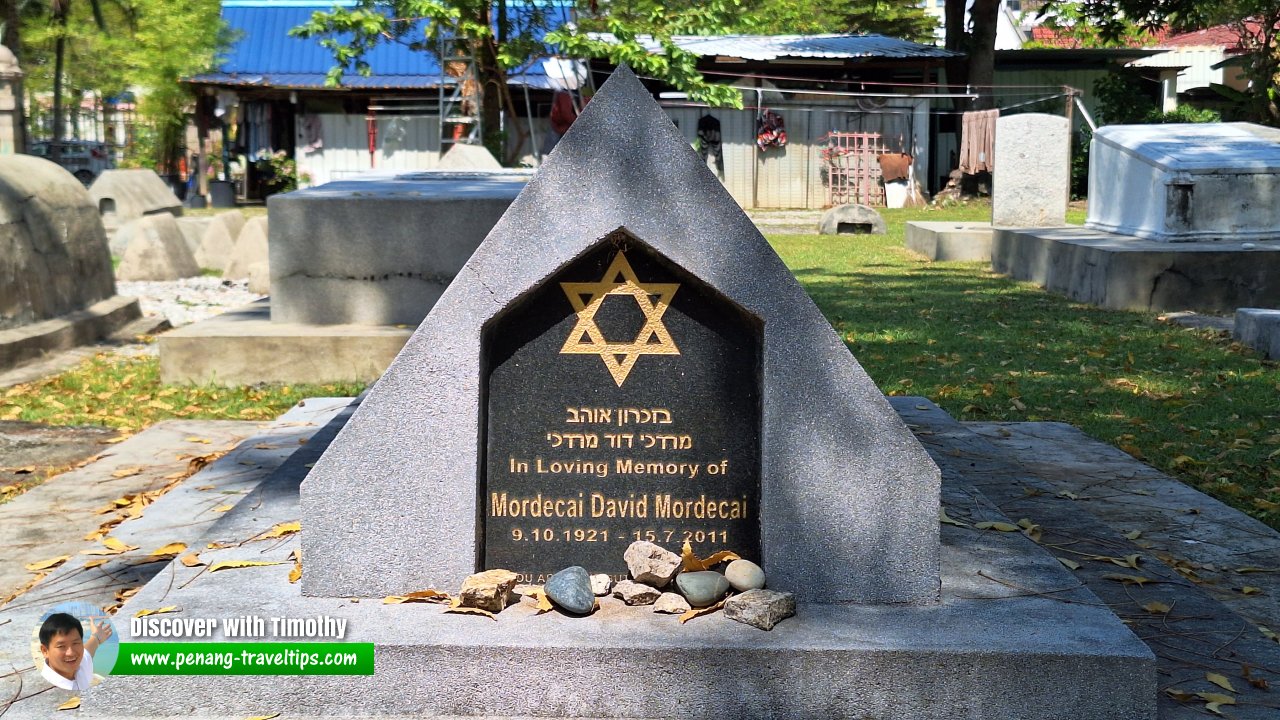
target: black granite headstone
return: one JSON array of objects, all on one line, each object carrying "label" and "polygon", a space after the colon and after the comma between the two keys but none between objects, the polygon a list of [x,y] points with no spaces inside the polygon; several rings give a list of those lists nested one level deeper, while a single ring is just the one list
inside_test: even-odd
[{"label": "black granite headstone", "polygon": [[484,480],[480,485],[485,568],[508,568],[537,583],[566,566],[582,565],[592,572],[626,576],[623,552],[633,540],[650,540],[677,552],[687,539],[701,555],[728,548],[748,557],[759,557],[760,330],[756,321],[707,286],[635,240],[619,233],[585,253],[485,328],[484,355],[487,365]]}]

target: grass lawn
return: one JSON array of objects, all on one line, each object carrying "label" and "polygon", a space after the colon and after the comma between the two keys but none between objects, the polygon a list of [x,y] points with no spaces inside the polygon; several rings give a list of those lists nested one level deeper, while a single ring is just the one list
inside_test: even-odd
[{"label": "grass lawn", "polygon": [[[925,395],[962,420],[1058,421],[1070,423],[1280,529],[1280,368],[1211,331],[1195,331],[1158,322],[1152,314],[1103,310],[1078,304],[993,274],[980,263],[929,263],[901,247],[907,220],[987,220],[989,205],[884,211],[890,232],[884,237],[771,236],[771,242],[878,385],[889,394]],[[197,388],[160,386],[157,359],[99,356],[62,375],[0,392],[0,418],[59,424],[100,424],[133,431],[167,418],[269,419],[307,396],[355,395],[363,388],[355,384],[308,387]],[[1073,210],[1068,220],[1082,222],[1083,211]]]},{"label": "grass lawn", "polygon": [[[1156,321],[1154,314],[1105,310],[1073,302],[992,273],[986,263],[929,262],[902,247],[907,220],[980,220],[989,218],[989,205],[935,210],[884,210],[890,232],[883,237],[773,236],[769,239],[876,383],[888,394],[926,396],[961,420],[1061,421],[1072,425],[1280,529],[1280,368],[1212,331],[1196,331]],[[1083,213],[1075,210],[1068,220],[1080,223]]]}]

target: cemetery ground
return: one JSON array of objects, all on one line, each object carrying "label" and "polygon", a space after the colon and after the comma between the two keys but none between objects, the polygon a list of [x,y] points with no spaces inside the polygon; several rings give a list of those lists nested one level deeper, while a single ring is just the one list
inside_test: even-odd
[{"label": "cemetery ground", "polygon": [[[877,384],[886,394],[928,397],[960,421],[1052,421],[1066,423],[1279,529],[1280,525],[1280,408],[1274,401],[1280,389],[1280,365],[1265,361],[1214,329],[1194,329],[1160,321],[1152,314],[1106,310],[1076,303],[992,273],[983,263],[929,262],[902,248],[905,223],[915,220],[952,221],[981,220],[989,216],[989,205],[977,203],[952,207],[882,211],[890,228],[885,236],[769,235],[770,241]],[[102,352],[62,374],[0,390],[0,420],[62,426],[106,426],[125,436],[166,419],[267,420],[306,397],[356,395],[362,385],[219,387],[161,386],[155,354]],[[30,468],[25,464],[0,469],[0,504],[66,467]],[[1081,223],[1084,212],[1073,209],[1068,222]]]}]

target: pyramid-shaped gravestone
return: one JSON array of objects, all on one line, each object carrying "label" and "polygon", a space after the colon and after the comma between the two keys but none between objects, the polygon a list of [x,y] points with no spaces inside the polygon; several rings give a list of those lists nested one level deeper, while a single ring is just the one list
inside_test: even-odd
[{"label": "pyramid-shaped gravestone", "polygon": [[700,554],[727,548],[761,561],[772,588],[794,592],[802,603],[919,603],[937,600],[939,471],[773,250],[628,69],[620,68],[598,94],[455,279],[306,479],[301,488],[306,595],[375,597],[434,587],[451,591],[478,569],[504,567],[534,582],[571,564],[617,576],[627,572],[621,556],[630,542],[644,538],[678,551],[686,538]]}]

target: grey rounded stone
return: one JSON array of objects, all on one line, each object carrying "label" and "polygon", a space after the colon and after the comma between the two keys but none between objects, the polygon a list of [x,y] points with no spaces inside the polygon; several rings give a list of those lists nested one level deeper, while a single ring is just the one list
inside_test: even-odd
[{"label": "grey rounded stone", "polygon": [[881,235],[887,233],[887,226],[885,221],[875,209],[865,205],[855,204],[847,204],[834,207],[826,211],[822,216],[819,227],[819,233],[825,235],[848,234],[872,234]]},{"label": "grey rounded stone", "polygon": [[590,577],[585,569],[579,566],[571,566],[556,573],[549,578],[544,585],[544,591],[552,603],[571,614],[584,615],[591,613],[595,604],[595,596],[592,590]]},{"label": "grey rounded stone", "polygon": [[743,592],[750,590],[763,588],[765,584],[765,576],[763,571],[756,563],[743,559],[739,559],[730,563],[725,570],[725,576],[731,586],[736,590]]},{"label": "grey rounded stone", "polygon": [[713,571],[701,571],[680,574],[676,578],[676,585],[692,607],[705,607],[716,603],[732,588],[725,576]]}]

